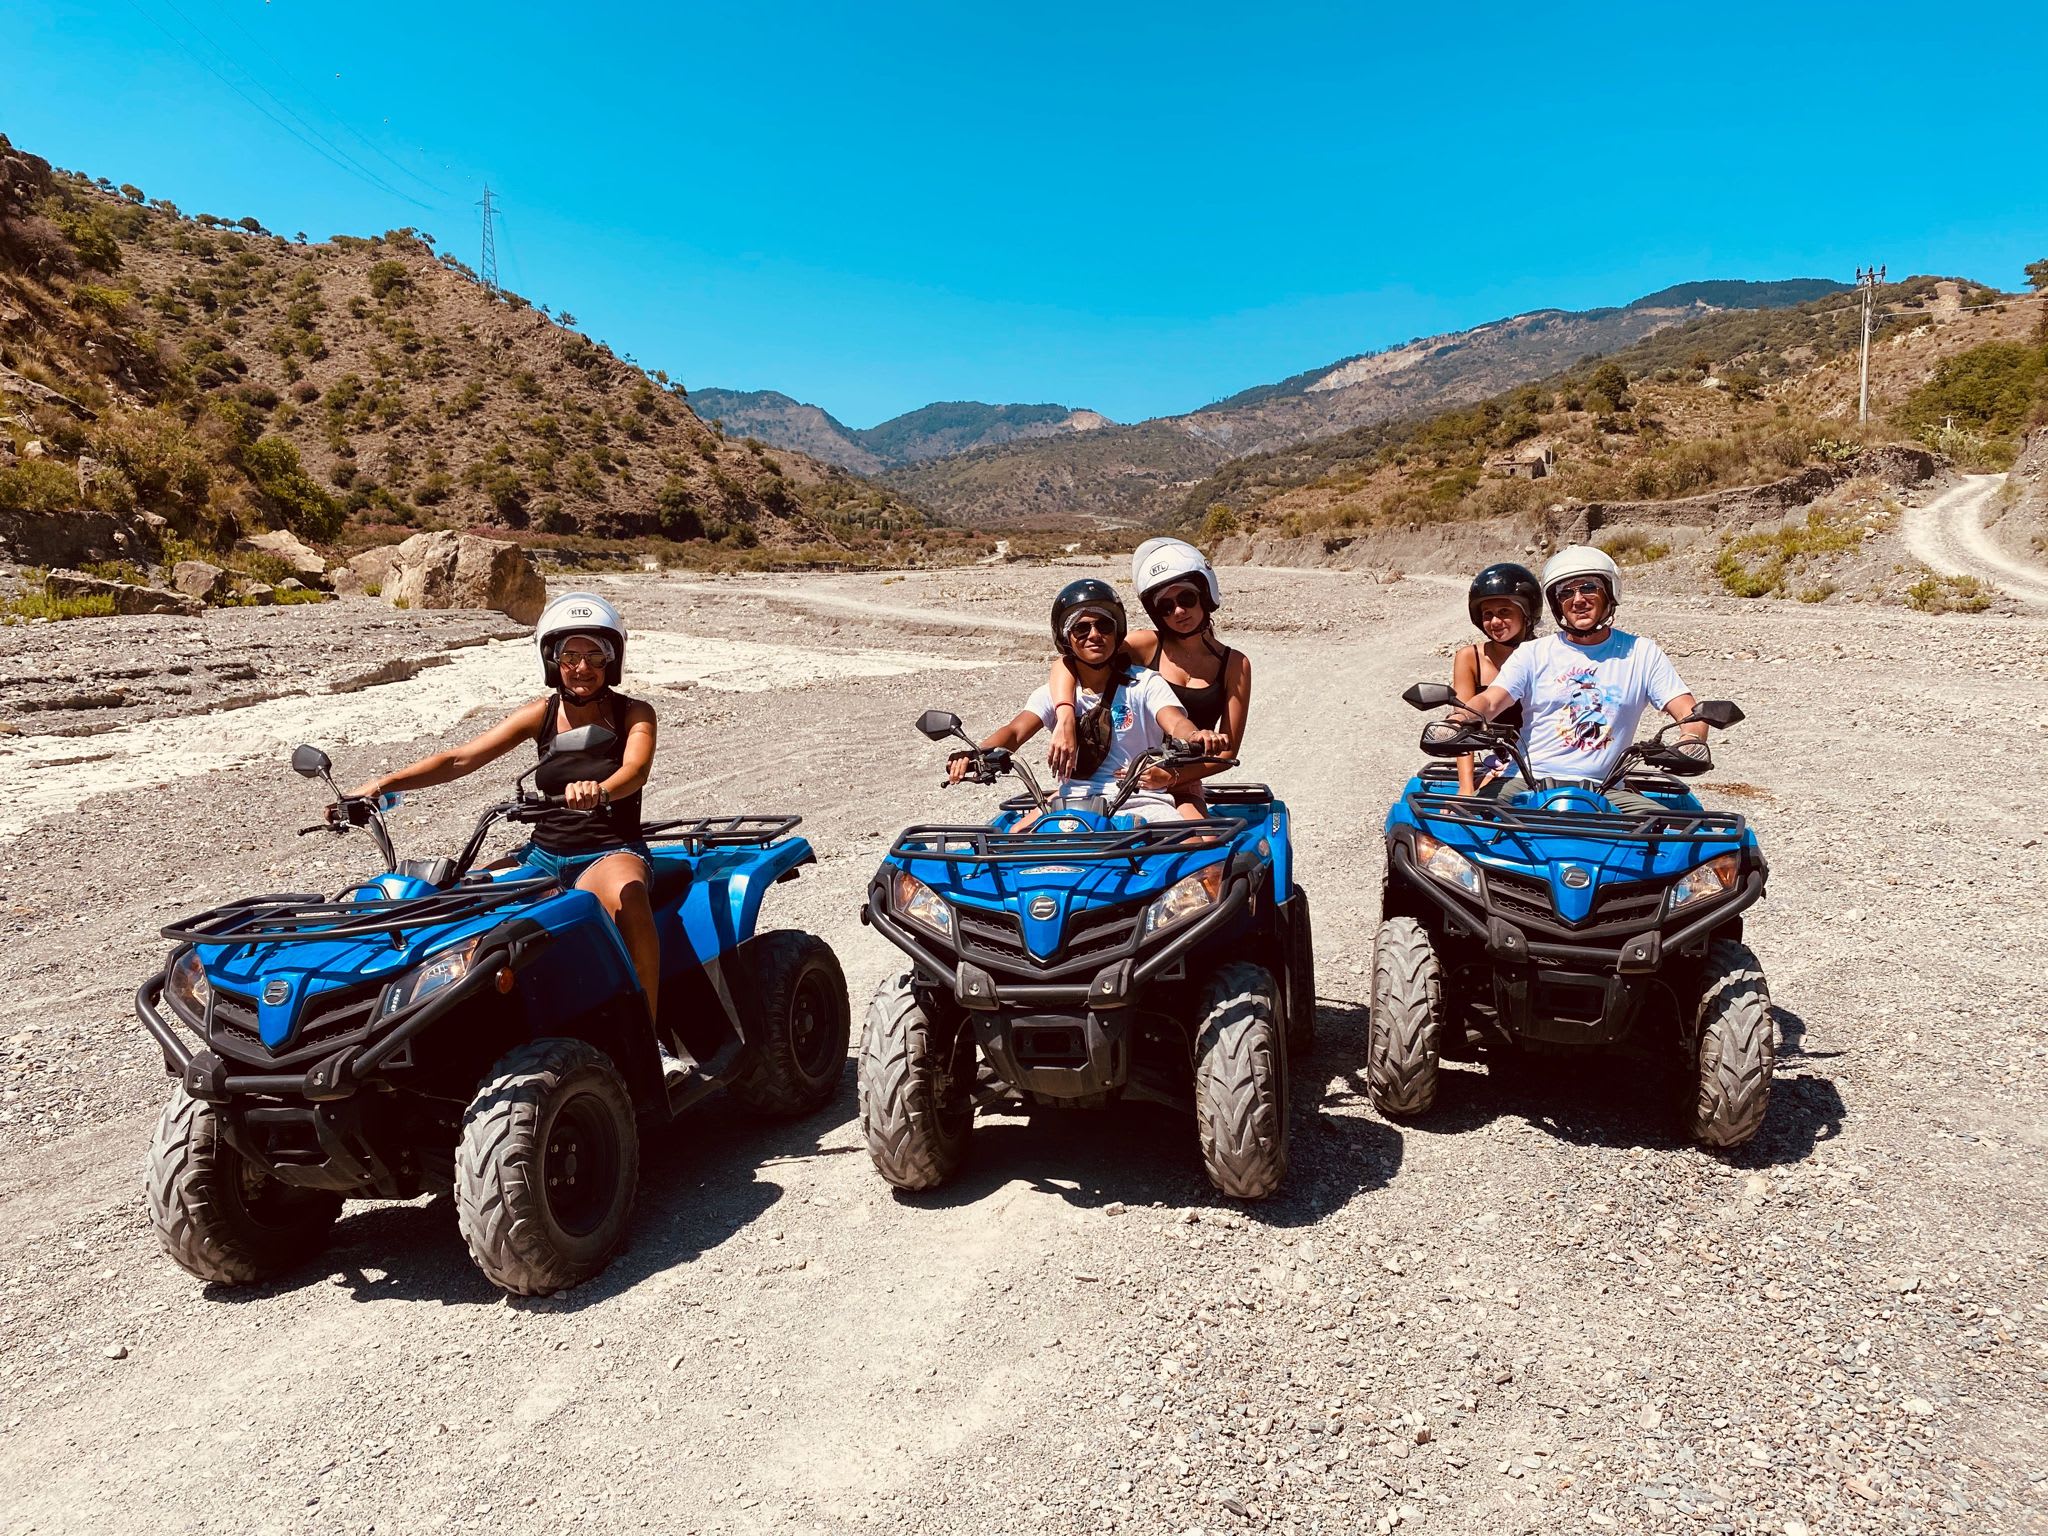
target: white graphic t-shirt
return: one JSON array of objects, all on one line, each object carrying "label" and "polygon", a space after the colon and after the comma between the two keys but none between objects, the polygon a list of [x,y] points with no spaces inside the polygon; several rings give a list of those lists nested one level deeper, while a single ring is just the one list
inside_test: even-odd
[{"label": "white graphic t-shirt", "polygon": [[[1065,781],[1058,792],[1063,796],[1104,795],[1137,756],[1162,744],[1167,736],[1158,719],[1161,709],[1181,707],[1177,697],[1158,672],[1134,669],[1111,705],[1113,734],[1106,758],[1090,779]],[[1050,689],[1041,685],[1026,703],[1026,711],[1037,714],[1048,730],[1055,724],[1056,716]],[[1099,702],[1099,693],[1083,688],[1077,692],[1077,717],[1085,714]],[[1140,791],[1132,800],[1161,798],[1153,792]]]},{"label": "white graphic t-shirt", "polygon": [[1517,647],[1494,681],[1524,706],[1523,747],[1538,777],[1602,780],[1631,743],[1646,705],[1662,706],[1690,691],[1655,641],[1616,630],[1598,646],[1578,646],[1553,633]]}]

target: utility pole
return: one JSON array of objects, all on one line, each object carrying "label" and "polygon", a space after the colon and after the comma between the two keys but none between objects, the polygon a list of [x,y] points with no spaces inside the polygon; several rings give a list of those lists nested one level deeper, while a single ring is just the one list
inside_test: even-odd
[{"label": "utility pole", "polygon": [[1880,266],[1872,269],[1857,268],[1857,284],[1862,299],[1861,342],[1861,370],[1859,394],[1859,424],[1866,423],[1868,415],[1868,394],[1869,350],[1876,289],[1885,279],[1886,267]]},{"label": "utility pole", "polygon": [[[496,293],[499,289],[494,224],[494,195],[486,183],[480,203],[482,210],[482,238],[479,274],[486,291]],[[1868,327],[1866,318],[1866,341]]]}]

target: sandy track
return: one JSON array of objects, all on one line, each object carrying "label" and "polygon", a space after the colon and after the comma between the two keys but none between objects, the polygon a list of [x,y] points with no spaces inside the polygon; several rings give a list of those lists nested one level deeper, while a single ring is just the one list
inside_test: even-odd
[{"label": "sandy track", "polygon": [[[0,1530],[1226,1531],[1507,1530],[2028,1531],[2042,1519],[2048,1089],[2034,961],[2047,942],[2048,792],[2031,774],[1988,784],[1974,740],[1986,712],[2043,715],[2048,629],[2033,621],[1785,611],[1741,604],[1634,605],[1699,691],[1739,698],[1752,718],[1720,748],[1719,798],[1758,817],[1775,872],[1750,934],[1771,974],[1783,1044],[1781,1089],[1757,1145],[1725,1161],[1676,1144],[1632,1068],[1603,1064],[1519,1085],[1454,1071],[1441,1116],[1414,1128],[1381,1122],[1361,1098],[1364,962],[1377,909],[1379,817],[1412,758],[1418,717],[1394,700],[1400,685],[1442,672],[1462,607],[1438,588],[1231,571],[1232,619],[1259,667],[1250,770],[1290,800],[1317,918],[1322,1038],[1295,1075],[1293,1179],[1276,1201],[1233,1209],[1202,1182],[1187,1125],[1152,1111],[985,1122],[959,1184],[916,1201],[890,1195],[860,1149],[849,1080],[831,1110],[797,1125],[763,1125],[720,1105],[651,1143],[632,1247],[603,1278],[549,1302],[506,1303],[468,1265],[446,1199],[351,1209],[323,1263],[245,1295],[199,1287],[159,1257],[142,1212],[139,1166],[165,1082],[121,995],[160,956],[153,929],[172,913],[240,890],[336,882],[364,853],[295,844],[308,793],[277,764],[231,763],[203,778],[103,795],[0,841],[1,998],[0,1157]],[[798,808],[822,862],[770,898],[769,920],[823,932],[844,958],[858,1009],[895,959],[853,916],[886,835],[907,822],[984,814],[993,796],[936,789],[938,752],[907,727],[918,708],[943,703],[977,726],[1006,715],[1042,673],[1033,619],[1065,570],[714,585],[725,596],[632,584],[630,610],[674,639],[766,641],[747,605],[774,592],[775,626],[817,621],[806,644],[886,650],[965,611],[1002,620],[963,670],[813,678],[763,691],[649,691],[679,722],[665,737],[655,810]],[[398,814],[407,847],[437,845],[499,786],[481,781],[421,797]],[[336,760],[368,767],[457,734],[453,721],[410,742],[352,743]]]},{"label": "sandy track", "polygon": [[1911,553],[1937,572],[1946,575],[1973,577],[2002,590],[2030,606],[2048,606],[2048,571],[2002,549],[1985,529],[1985,514],[1992,498],[2006,482],[2004,474],[1966,475],[1957,486],[1906,514],[1902,532]]}]

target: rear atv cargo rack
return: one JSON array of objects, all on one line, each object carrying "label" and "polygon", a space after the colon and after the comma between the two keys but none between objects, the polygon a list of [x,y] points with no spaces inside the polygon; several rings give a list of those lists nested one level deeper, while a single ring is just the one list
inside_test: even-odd
[{"label": "rear atv cargo rack", "polygon": [[641,826],[642,838],[649,841],[686,843],[693,854],[715,847],[745,847],[766,846],[790,835],[804,818],[796,814],[744,814],[724,817],[691,817],[645,822]]}]

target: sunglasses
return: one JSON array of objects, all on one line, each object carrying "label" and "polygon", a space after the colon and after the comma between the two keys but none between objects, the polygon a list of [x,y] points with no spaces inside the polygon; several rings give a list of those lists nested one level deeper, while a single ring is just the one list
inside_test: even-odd
[{"label": "sunglasses", "polygon": [[1593,579],[1561,585],[1554,590],[1554,595],[1560,602],[1584,597],[1605,596],[1606,590],[1605,585]]},{"label": "sunglasses", "polygon": [[1083,618],[1074,622],[1067,627],[1066,632],[1069,639],[1084,639],[1096,636],[1111,637],[1115,636],[1115,626],[1109,622]]},{"label": "sunglasses", "polygon": [[609,659],[602,651],[564,651],[558,655],[558,665],[564,668],[599,668],[605,665]]},{"label": "sunglasses", "polygon": [[1193,587],[1179,586],[1155,595],[1154,603],[1159,609],[1173,611],[1185,608],[1199,610],[1201,606],[1201,596]]}]

